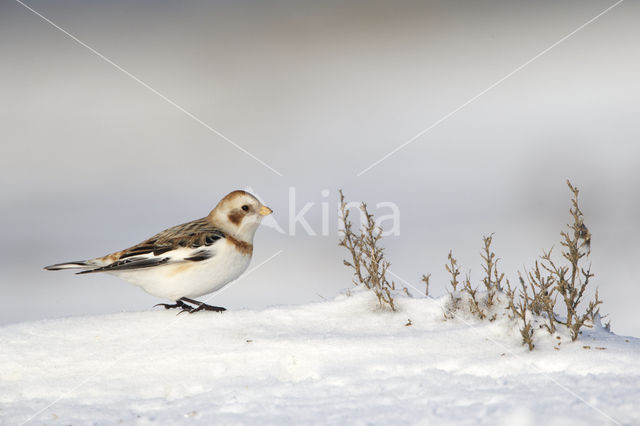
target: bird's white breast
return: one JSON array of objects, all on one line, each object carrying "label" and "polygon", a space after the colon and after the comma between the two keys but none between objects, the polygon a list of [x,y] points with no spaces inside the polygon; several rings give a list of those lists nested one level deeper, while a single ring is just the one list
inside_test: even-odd
[{"label": "bird's white breast", "polygon": [[128,271],[113,271],[114,275],[142,288],[147,292],[155,296],[171,300],[177,300],[183,297],[196,298],[220,289],[240,276],[250,264],[251,254],[240,252],[231,241],[224,239],[215,243],[211,248],[215,253],[211,258],[200,261],[185,261],[143,269]]}]

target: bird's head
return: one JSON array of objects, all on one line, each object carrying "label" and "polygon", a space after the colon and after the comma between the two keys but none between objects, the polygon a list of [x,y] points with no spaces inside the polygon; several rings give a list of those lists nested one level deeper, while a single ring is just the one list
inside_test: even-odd
[{"label": "bird's head", "polygon": [[210,213],[209,218],[215,226],[219,227],[225,232],[242,241],[248,242],[252,242],[255,232],[263,217],[272,213],[272,211],[269,207],[265,206],[254,196],[246,191],[237,190],[226,195]]}]

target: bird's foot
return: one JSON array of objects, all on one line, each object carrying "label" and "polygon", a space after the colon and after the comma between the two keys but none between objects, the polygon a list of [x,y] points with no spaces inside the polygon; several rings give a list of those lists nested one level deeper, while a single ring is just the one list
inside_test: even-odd
[{"label": "bird's foot", "polygon": [[162,303],[154,305],[153,307],[162,306],[166,309],[171,309],[182,308],[183,310],[192,309],[192,307],[191,306],[186,304],[180,300],[177,300],[175,304],[166,304]]},{"label": "bird's foot", "polygon": [[222,312],[227,310],[223,307],[220,307],[208,305],[202,302],[186,298],[180,299],[192,304],[197,305],[196,307],[192,307],[187,305],[178,313],[181,314],[185,312],[193,313],[204,310],[218,312]]},{"label": "bird's foot", "polygon": [[222,312],[227,310],[223,307],[220,307],[203,304],[201,306],[184,309],[183,309],[178,313],[181,314],[187,312],[191,314],[200,311],[204,310],[218,312]]}]

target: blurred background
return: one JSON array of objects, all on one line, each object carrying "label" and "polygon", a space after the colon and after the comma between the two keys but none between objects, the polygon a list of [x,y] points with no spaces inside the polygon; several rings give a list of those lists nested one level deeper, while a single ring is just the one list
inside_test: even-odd
[{"label": "blurred background", "polygon": [[592,256],[594,279],[615,333],[640,336],[639,230],[640,204],[640,55],[640,3],[624,2],[366,173],[358,173],[613,4],[609,1],[442,1],[438,2],[186,1],[28,1],[30,6],[281,173],[280,177],[15,1],[0,1],[0,179],[0,290],[3,297],[0,324],[48,318],[149,309],[161,301],[112,276],[45,272],[43,265],[98,256],[130,246],[167,227],[203,216],[230,190],[250,187],[275,211],[273,219],[286,232],[290,222],[290,188],[295,188],[297,213],[307,203],[313,203],[304,218],[320,234],[323,203],[329,205],[329,235],[309,236],[299,223],[294,236],[265,225],[257,233],[254,266],[283,249],[279,255],[210,300],[231,310],[327,300],[351,287],[351,272],[342,265],[343,251],[337,244],[338,189],[343,188],[349,200],[396,203],[400,210],[400,235],[385,238],[392,271],[421,290],[420,275],[432,272],[431,295],[444,295],[448,279],[444,268],[450,248],[476,284],[480,284],[482,236],[494,232],[494,249],[511,281],[545,249],[559,247],[559,233],[570,219],[567,177],[580,188],[585,221],[593,233]]}]

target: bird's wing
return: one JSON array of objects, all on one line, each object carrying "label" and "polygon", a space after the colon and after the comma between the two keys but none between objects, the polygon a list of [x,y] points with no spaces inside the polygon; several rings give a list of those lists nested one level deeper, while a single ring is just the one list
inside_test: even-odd
[{"label": "bird's wing", "polygon": [[79,272],[76,274],[82,274],[98,272],[120,271],[127,270],[147,268],[157,266],[168,263],[171,259],[170,257],[163,257],[155,256],[154,258],[144,257],[131,257],[123,260],[119,260],[102,267]]},{"label": "bird's wing", "polygon": [[183,248],[188,248],[195,249],[207,247],[212,245],[219,240],[225,238],[224,232],[210,224],[205,218],[204,218],[169,228],[138,244],[115,254],[119,260],[129,257],[142,255],[152,253],[157,256],[166,252]]},{"label": "bird's wing", "polygon": [[214,256],[217,250],[217,243],[225,238],[224,232],[210,224],[207,220],[203,218],[167,229],[140,243],[127,249],[96,259],[100,263],[99,267],[79,272],[78,274],[131,270],[146,268],[179,262],[200,261],[208,259]]}]

